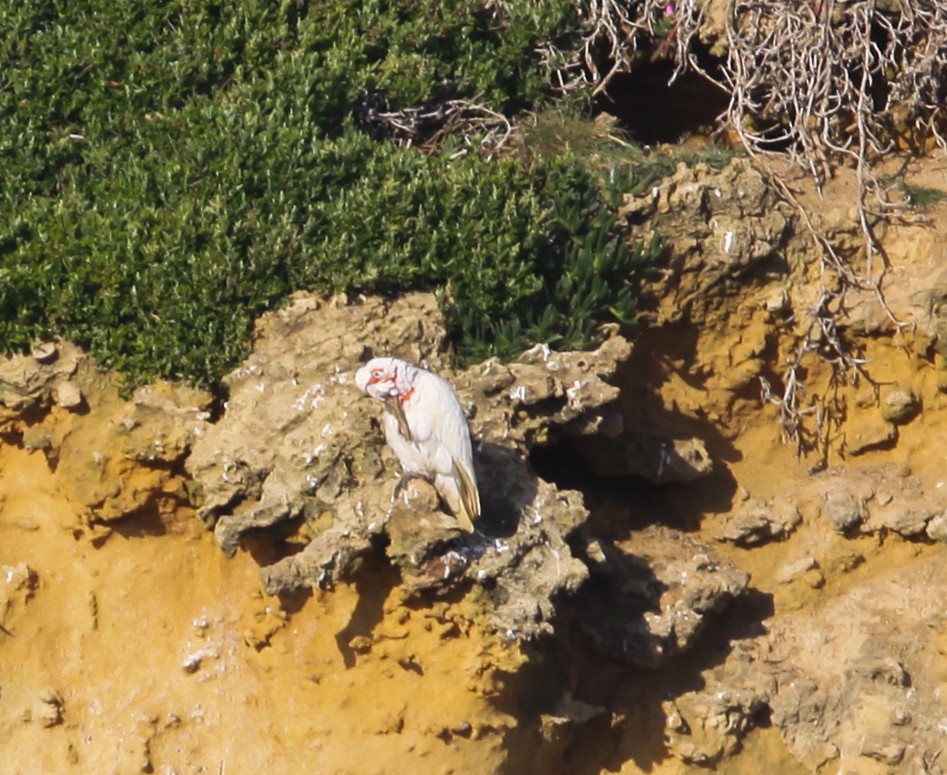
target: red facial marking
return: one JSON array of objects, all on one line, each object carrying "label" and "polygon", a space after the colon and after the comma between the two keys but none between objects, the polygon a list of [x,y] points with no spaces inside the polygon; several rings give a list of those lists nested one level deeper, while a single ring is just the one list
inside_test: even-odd
[{"label": "red facial marking", "polygon": [[399,402],[403,404],[412,397],[414,391],[414,387],[412,386],[405,391],[401,392],[398,396]]},{"label": "red facial marking", "polygon": [[383,380],[385,374],[384,370],[380,369],[373,369],[371,373],[370,377],[366,385],[372,385],[378,382]]}]

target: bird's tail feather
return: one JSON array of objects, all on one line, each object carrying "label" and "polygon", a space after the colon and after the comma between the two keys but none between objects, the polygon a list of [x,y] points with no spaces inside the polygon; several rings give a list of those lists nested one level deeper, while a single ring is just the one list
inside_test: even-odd
[{"label": "bird's tail feather", "polygon": [[454,472],[457,479],[460,483],[460,507],[457,517],[463,528],[468,532],[474,532],[474,522],[479,518],[481,509],[478,489],[465,467],[459,465],[454,461]]}]

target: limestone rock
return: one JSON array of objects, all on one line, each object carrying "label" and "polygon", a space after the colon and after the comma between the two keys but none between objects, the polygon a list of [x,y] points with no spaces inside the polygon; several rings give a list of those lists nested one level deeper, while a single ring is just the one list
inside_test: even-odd
[{"label": "limestone rock", "polygon": [[54,385],[51,392],[52,398],[56,405],[68,409],[75,409],[82,405],[83,399],[82,393],[79,387],[70,381],[66,380],[58,382]]},{"label": "limestone rock", "polygon": [[170,466],[183,458],[208,424],[210,396],[206,392],[166,382],[136,390],[130,403],[110,392],[104,396],[100,387],[97,410],[109,420],[79,418],[69,426],[58,426],[46,453],[48,460],[67,474],[72,498],[87,510],[86,519],[90,523],[107,524],[159,501],[183,501],[185,495],[179,491]]},{"label": "limestone rock", "polygon": [[[531,472],[526,463],[529,446],[547,441],[569,426],[574,433],[593,432],[612,417],[617,390],[606,381],[631,350],[626,340],[613,335],[595,352],[554,353],[538,346],[510,365],[493,360],[452,375],[443,357],[444,324],[432,295],[416,293],[391,302],[374,299],[324,301],[300,294],[288,308],[262,318],[254,351],[243,365],[228,376],[229,399],[222,418],[204,432],[186,461],[201,518],[214,526],[215,537],[226,554],[236,553],[244,535],[298,518],[306,548],[262,569],[264,588],[272,595],[303,587],[326,587],[357,572],[366,556],[382,548],[400,571],[408,595],[460,586],[488,606],[491,626],[508,637],[532,637],[551,630],[557,598],[574,593],[588,577],[587,567],[574,556],[566,540],[588,517],[579,493],[560,491]],[[352,374],[367,357],[383,354],[401,356],[444,373],[451,380],[470,418],[483,511],[478,527],[484,535],[465,536],[452,516],[440,511],[434,491],[423,483],[411,483],[397,502],[391,503],[392,488],[401,471],[380,430],[381,404],[364,397],[352,384]]]},{"label": "limestone rock", "polygon": [[844,533],[862,524],[867,517],[865,501],[853,493],[833,490],[826,493],[823,498],[823,505],[822,510],[823,514],[838,532]]},{"label": "limestone rock", "polygon": [[888,765],[893,766],[899,765],[904,758],[907,746],[907,742],[895,737],[887,736],[883,737],[866,737],[861,750],[861,755],[871,758]]},{"label": "limestone rock", "polygon": [[741,738],[755,725],[755,718],[765,707],[766,697],[756,690],[748,689],[731,689],[714,691],[689,692],[661,704],[666,718],[665,728],[667,744],[672,754],[686,763],[706,767],[713,767],[723,758],[739,750]]},{"label": "limestone rock", "polygon": [[[53,395],[64,384],[69,383],[84,357],[78,347],[67,343],[57,345],[37,347],[32,355],[18,355],[0,360],[0,409],[12,410],[5,415],[10,417],[32,406],[49,405],[53,400]],[[4,413],[0,413],[0,421],[4,420]]]},{"label": "limestone rock", "polygon": [[618,388],[608,382],[620,363],[628,358],[632,347],[624,338],[613,334],[593,352],[551,352],[548,348],[537,346],[528,351],[516,362],[504,365],[494,358],[457,375],[454,384],[462,398],[470,395],[477,408],[470,422],[474,433],[486,440],[525,451],[535,445],[549,443],[563,436],[576,437],[599,434],[605,428],[610,436],[620,436],[624,431],[613,405],[619,394]]},{"label": "limestone rock", "polygon": [[31,350],[31,354],[34,359],[41,364],[48,364],[54,361],[59,355],[59,350],[55,342],[48,341],[38,344]]},{"label": "limestone rock", "polygon": [[811,571],[818,571],[818,564],[815,558],[807,555],[794,561],[788,562],[779,569],[776,574],[775,579],[778,583],[785,584],[795,581]]},{"label": "limestone rock", "polygon": [[897,424],[903,424],[912,419],[920,410],[920,402],[916,394],[908,387],[898,387],[891,390],[884,395],[881,402],[881,416],[885,421]]},{"label": "limestone rock", "polygon": [[943,510],[937,507],[939,500],[933,493],[925,491],[919,481],[893,464],[831,469],[811,481],[813,492],[821,492],[821,513],[841,534],[895,532],[910,539],[925,535],[936,540],[943,528],[942,521]]},{"label": "limestone rock", "polygon": [[691,537],[667,528],[650,527],[635,534],[629,550],[597,541],[586,548],[592,576],[567,608],[574,624],[596,652],[644,666],[654,666],[688,649],[699,635],[708,619],[747,589],[749,576],[729,563],[718,559],[710,547]]},{"label": "limestone rock", "polygon": [[[93,358],[67,342],[38,346],[30,356],[16,356],[0,361],[0,424],[20,435],[25,449],[43,452],[51,468],[57,470],[71,499],[76,503],[77,527],[105,537],[111,529],[105,525],[158,502],[183,502],[184,496],[170,466],[180,461],[207,424],[212,397],[204,391],[163,382],[136,390],[130,402],[121,397],[113,378],[102,373]],[[141,462],[151,470],[142,471]]]},{"label": "limestone rock", "polygon": [[125,432],[121,446],[123,454],[132,459],[148,464],[178,462],[188,453],[193,445],[206,431],[210,417],[211,396],[204,391],[184,385],[173,385],[167,382],[159,382],[136,389],[132,396],[131,405],[120,419],[120,425]]},{"label": "limestone rock", "polygon": [[738,509],[727,513],[712,527],[712,534],[717,540],[731,542],[739,546],[751,546],[787,537],[801,521],[801,517],[795,504],[791,502],[763,503],[751,500],[741,505]]},{"label": "limestone rock", "polygon": [[947,512],[943,511],[939,511],[932,516],[925,526],[925,532],[931,539],[939,541],[942,543],[947,543]]},{"label": "limestone rock", "polygon": [[777,287],[768,294],[765,300],[764,306],[769,316],[774,319],[779,319],[787,315],[791,309],[791,299],[788,290],[784,287]]},{"label": "limestone rock", "polygon": [[769,698],[771,719],[798,760],[814,773],[834,758],[856,771],[868,770],[868,763],[857,765],[858,757],[867,757],[903,772],[943,772],[943,767],[928,768],[944,737],[940,725],[943,714],[936,663],[931,661],[930,644],[944,637],[943,602],[929,592],[945,582],[942,558],[933,556],[906,567],[893,568],[836,598],[817,619],[803,614],[785,615],[771,620],[765,641],[770,650],[754,662],[755,667],[776,677],[776,688]]},{"label": "limestone rock", "polygon": [[884,506],[872,506],[871,517],[868,527],[876,526],[890,530],[908,538],[918,537],[925,534],[928,522],[938,513],[931,510],[930,505],[913,504],[896,501]]},{"label": "limestone rock", "polygon": [[773,258],[789,237],[792,214],[749,160],[736,159],[719,171],[701,163],[690,166],[680,164],[674,174],[643,196],[627,198],[622,210],[624,216],[637,221],[647,219],[647,226],[660,234],[669,246],[667,276],[652,286],[650,292],[660,306],[659,322],[674,322],[682,317],[703,320],[720,297],[740,287],[741,279]]}]

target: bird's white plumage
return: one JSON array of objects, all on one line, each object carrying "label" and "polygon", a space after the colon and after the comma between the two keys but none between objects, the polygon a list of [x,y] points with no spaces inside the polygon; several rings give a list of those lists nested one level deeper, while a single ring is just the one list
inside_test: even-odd
[{"label": "bird's white plumage", "polygon": [[472,448],[466,418],[458,398],[449,384],[439,376],[399,359],[385,357],[372,359],[356,372],[355,383],[364,393],[385,402],[386,409],[383,421],[386,439],[407,474],[417,474],[431,480],[440,496],[466,530],[472,531],[474,522],[480,515],[480,503],[473,463]]}]

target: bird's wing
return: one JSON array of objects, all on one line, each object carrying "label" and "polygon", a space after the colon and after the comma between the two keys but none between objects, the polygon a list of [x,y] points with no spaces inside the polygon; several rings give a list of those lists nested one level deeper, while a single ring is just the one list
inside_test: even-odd
[{"label": "bird's wing", "polygon": [[[422,442],[430,438],[435,439],[438,447],[434,455],[437,470],[439,474],[455,476],[458,480],[463,507],[473,521],[480,515],[480,503],[473,463],[473,457],[468,425],[462,407],[453,390],[447,382],[432,374],[426,374],[423,379],[418,379],[415,385],[418,414],[418,423],[412,422],[412,429],[416,441]],[[422,438],[422,431],[427,431],[427,438]]]},{"label": "bird's wing", "polygon": [[[420,444],[434,437],[449,451],[450,457],[472,470],[472,453],[467,422],[463,410],[455,393],[447,382],[432,374],[425,374],[423,379],[419,379],[415,385],[416,392],[412,402],[414,410],[409,419],[414,440]],[[447,474],[449,469],[441,472]]]},{"label": "bird's wing", "polygon": [[[417,474],[426,474],[423,455],[420,449],[409,437],[405,437],[396,413],[386,408],[383,417],[384,428],[387,442],[399,461],[404,472],[409,472]],[[387,406],[391,406],[390,402]]]}]

